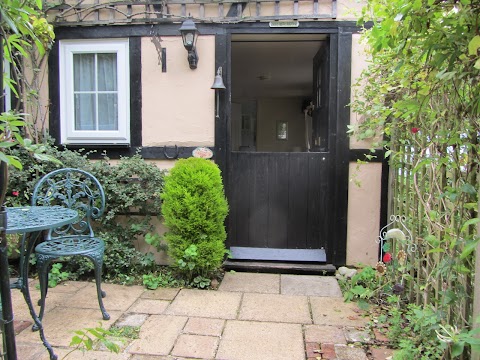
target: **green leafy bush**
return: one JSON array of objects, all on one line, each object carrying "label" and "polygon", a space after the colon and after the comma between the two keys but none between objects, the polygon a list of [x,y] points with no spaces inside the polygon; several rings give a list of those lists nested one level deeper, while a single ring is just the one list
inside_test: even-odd
[{"label": "green leafy bush", "polygon": [[[104,265],[104,274],[107,279],[129,283],[133,282],[139,271],[145,273],[153,270],[155,265],[151,255],[145,255],[135,250],[133,241],[147,235],[155,238],[155,230],[152,220],[152,214],[158,217],[161,207],[160,192],[163,185],[164,172],[154,165],[143,160],[139,154],[129,157],[123,157],[116,163],[110,165],[110,159],[104,155],[103,160],[93,161],[88,160],[89,153],[83,153],[66,149],[60,149],[48,143],[42,145],[42,153],[60,160],[62,165],[49,162],[40,162],[35,160],[27,149],[16,148],[11,150],[11,155],[17,157],[24,166],[22,170],[10,168],[6,205],[11,206],[28,205],[35,185],[40,177],[60,167],[70,167],[82,169],[92,173],[97,178],[104,188],[106,200],[106,209],[103,217],[95,224],[97,235],[101,236],[106,242]],[[87,258],[75,257],[64,263],[63,271],[70,273],[71,278],[76,279],[85,274],[90,273],[93,269],[91,262]]]},{"label": "green leafy bush", "polygon": [[228,212],[228,206],[225,196],[220,171],[217,165],[208,160],[195,158],[179,160],[166,177],[163,191],[161,195],[163,202],[162,212],[168,231],[165,235],[168,245],[168,251],[179,271],[186,276],[189,282],[197,276],[207,276],[220,267],[225,254],[225,244],[226,234],[224,226],[224,222]]}]

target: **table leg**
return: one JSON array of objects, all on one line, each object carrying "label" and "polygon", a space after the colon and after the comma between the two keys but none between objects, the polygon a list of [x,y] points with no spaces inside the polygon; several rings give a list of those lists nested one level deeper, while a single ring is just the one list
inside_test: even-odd
[{"label": "table leg", "polygon": [[0,316],[0,320],[3,326],[3,340],[6,360],[17,360],[15,337],[14,326],[14,318],[12,308],[12,303],[10,291],[10,286],[8,262],[7,247],[7,242],[5,234],[5,228],[6,220],[4,207],[0,211],[0,301],[0,310],[2,313]]},{"label": "table leg", "polygon": [[[44,346],[46,347],[48,351],[50,356],[50,360],[57,360],[57,356],[54,352],[52,346],[48,342],[45,337],[43,329],[42,323],[38,317],[33,306],[29,290],[28,283],[29,258],[33,251],[35,244],[41,233],[40,232],[30,234],[28,241],[24,238],[22,242],[22,251],[25,250],[21,270],[21,289],[30,312],[30,314],[34,322],[33,329],[38,329],[40,337]],[[26,244],[23,243],[26,240]]]}]

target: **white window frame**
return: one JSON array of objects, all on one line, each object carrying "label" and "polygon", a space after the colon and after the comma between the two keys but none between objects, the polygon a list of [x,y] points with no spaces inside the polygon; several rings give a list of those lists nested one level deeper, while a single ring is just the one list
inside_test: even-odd
[{"label": "white window frame", "polygon": [[[63,144],[105,144],[109,145],[120,144],[130,144],[130,94],[129,77],[130,73],[129,64],[129,43],[128,39],[96,39],[94,40],[61,40],[59,44],[59,71],[60,93],[60,131],[61,137],[60,142]],[[117,53],[117,59],[118,109],[118,130],[113,131],[105,130],[75,130],[74,92],[73,55],[85,53]]]}]

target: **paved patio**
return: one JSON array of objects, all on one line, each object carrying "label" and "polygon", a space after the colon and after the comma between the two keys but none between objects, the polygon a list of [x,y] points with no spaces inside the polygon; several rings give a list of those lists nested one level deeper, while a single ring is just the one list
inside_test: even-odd
[{"label": "paved patio", "polygon": [[[47,337],[61,360],[70,350],[69,345],[75,330],[100,326],[140,326],[140,337],[123,345],[121,353],[116,354],[100,349],[84,353],[77,351],[68,355],[67,359],[117,359],[140,360],[181,359],[266,360],[297,360],[332,359],[345,360],[386,359],[390,354],[378,333],[377,338],[364,329],[369,320],[364,316],[354,303],[343,303],[340,289],[334,277],[245,273],[227,273],[217,291],[163,288],[152,291],[139,286],[127,286],[104,284],[103,288],[107,293],[104,303],[111,316],[110,321],[102,321],[96,298],[94,283],[84,282],[68,282],[49,290],[44,326]],[[48,359],[48,355],[41,343],[37,332],[31,332],[31,319],[21,293],[17,290],[12,290],[16,330],[18,334],[16,340],[19,360]],[[31,285],[32,296],[35,302],[40,297],[33,281]]]}]

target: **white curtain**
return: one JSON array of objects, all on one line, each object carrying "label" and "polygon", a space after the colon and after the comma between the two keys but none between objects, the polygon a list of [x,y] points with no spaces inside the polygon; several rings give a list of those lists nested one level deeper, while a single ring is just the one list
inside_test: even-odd
[{"label": "white curtain", "polygon": [[114,53],[99,53],[97,54],[90,53],[86,54],[74,54],[74,88],[75,110],[75,130],[118,130],[118,99],[117,76],[117,55]]}]

